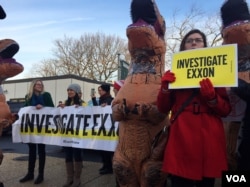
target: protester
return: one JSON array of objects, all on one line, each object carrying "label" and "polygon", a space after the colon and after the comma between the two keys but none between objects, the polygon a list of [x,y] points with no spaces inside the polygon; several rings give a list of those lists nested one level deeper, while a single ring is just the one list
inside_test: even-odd
[{"label": "protester", "polygon": [[63,103],[62,101],[59,101],[57,107],[62,107]]},{"label": "protester", "polygon": [[[222,119],[220,118],[226,116],[230,113],[231,108],[225,88],[214,88],[213,84],[209,78],[204,78],[199,81],[200,87],[201,88],[179,89],[172,90],[168,89],[168,84],[173,82],[179,77],[175,77],[174,72],[168,71],[163,75],[161,88],[158,94],[158,98],[157,103],[159,111],[168,114],[171,110],[171,124],[169,130],[169,138],[165,149],[163,167],[163,171],[171,175],[171,179],[172,187],[210,187],[214,186],[215,178],[220,178],[223,170],[227,170],[226,145]],[[182,40],[180,47],[180,51],[188,50],[207,47],[207,42],[205,34],[199,30],[195,29],[187,33]]]},{"label": "protester", "polygon": [[[34,176],[34,171],[36,159],[37,151],[36,152],[36,147],[38,147],[39,163],[39,170],[38,168],[39,173],[38,176],[34,182],[34,184],[40,184],[44,179],[44,169],[46,157],[45,146],[45,144],[42,144],[28,143],[29,151],[28,168],[28,172],[25,177],[24,177],[19,181],[22,183],[28,181],[33,180]],[[28,94],[25,97],[25,106],[35,106],[35,109],[38,110],[44,107],[54,107],[54,104],[51,97],[50,93],[44,91],[44,86],[42,81],[40,80],[35,80],[31,83]]]},{"label": "protester", "polygon": [[[110,93],[110,85],[106,84],[103,84],[98,87],[98,92],[100,96],[99,101],[97,102],[95,94],[92,95],[92,98],[93,106],[100,106],[104,107],[108,105],[111,105],[113,98]],[[99,169],[99,173],[102,174],[108,174],[113,173],[112,164],[112,160],[114,152],[108,151],[100,150],[100,154],[102,158],[102,160],[103,166]]]},{"label": "protester", "polygon": [[83,94],[81,90],[80,91],[79,93],[78,93],[80,101],[81,104],[82,102],[82,106],[87,106],[87,104],[82,98]]},{"label": "protester", "polygon": [[[63,187],[77,187],[80,185],[81,181],[80,179],[82,171],[82,149],[80,148],[68,147],[64,147],[65,157],[66,170],[67,176],[67,180]],[[81,91],[81,89],[79,85],[77,84],[70,84],[67,89],[68,98],[67,99],[65,102],[65,107],[75,105],[75,107],[83,106],[87,103],[85,103],[80,99],[79,94]]]}]

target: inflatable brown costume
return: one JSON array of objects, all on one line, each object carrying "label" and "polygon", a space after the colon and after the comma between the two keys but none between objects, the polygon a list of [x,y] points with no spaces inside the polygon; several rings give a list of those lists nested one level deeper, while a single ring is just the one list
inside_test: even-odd
[{"label": "inflatable brown costume", "polygon": [[165,125],[167,125],[166,116],[158,111],[156,104],[157,96],[161,83],[161,79],[164,69],[166,45],[164,40],[165,28],[165,23],[163,18],[160,14],[156,4],[154,0],[132,0],[131,5],[132,24],[127,27],[128,47],[131,57],[131,61],[128,75],[123,86],[119,91],[112,104],[113,116],[114,120],[119,122],[119,142],[113,158],[113,169],[120,186],[133,187],[153,187],[162,186],[166,179],[165,175],[161,172],[163,152],[166,141],[166,132],[163,130]]},{"label": "inflatable brown costume", "polygon": [[[12,57],[16,54],[19,49],[18,45],[14,40],[10,39],[2,39],[4,40],[0,40],[0,136],[1,136],[3,128],[8,126],[9,125],[10,125],[16,120],[17,116],[11,113],[10,109],[6,101],[6,99],[1,86],[3,81],[8,78],[16,75],[22,72],[23,70],[23,66],[15,61]],[[1,6],[0,7],[0,19],[4,19],[6,16],[5,12]],[[2,151],[0,149],[0,164],[1,164],[3,157]],[[3,187],[3,183],[0,182],[0,187]]]},{"label": "inflatable brown costume", "polygon": [[[0,40],[0,136],[2,132],[2,128],[8,125],[12,124],[15,119],[11,113],[9,107],[6,102],[5,96],[3,92],[3,90],[1,86],[3,82],[3,81],[20,73],[23,71],[23,66],[12,58],[18,51],[19,50],[19,46],[14,40],[10,39],[2,39],[4,40]],[[5,19],[6,15],[2,7],[0,5],[0,19]]]},{"label": "inflatable brown costume", "polygon": [[[222,29],[223,44],[238,44],[238,87],[230,89],[240,97],[240,98],[246,102],[246,110],[242,122],[229,122],[228,127],[227,139],[229,156],[230,165],[235,167],[230,167],[233,169],[246,170],[250,171],[250,150],[249,146],[250,142],[250,81],[250,15],[246,0],[227,0],[221,8],[221,15],[223,24]],[[237,159],[235,154],[236,146],[236,141],[237,143]],[[236,167],[236,158],[238,162]],[[240,127],[239,134],[237,132]]]}]

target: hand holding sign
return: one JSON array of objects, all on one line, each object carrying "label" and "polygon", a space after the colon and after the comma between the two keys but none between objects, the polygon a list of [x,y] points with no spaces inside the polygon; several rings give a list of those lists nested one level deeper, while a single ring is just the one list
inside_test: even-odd
[{"label": "hand holding sign", "polygon": [[209,47],[183,51],[173,54],[171,71],[172,70],[178,78],[176,81],[169,85],[170,90],[171,89],[196,88],[200,88],[199,81],[204,78],[209,78],[213,83],[213,87],[237,87],[237,79],[238,75],[237,66],[237,45],[233,44],[229,45],[225,45],[218,47]]},{"label": "hand holding sign", "polygon": [[175,81],[176,78],[174,73],[173,72],[169,72],[171,71],[169,70],[165,72],[161,80],[162,88],[164,89],[168,89],[168,84]]},{"label": "hand holding sign", "polygon": [[200,82],[200,87],[201,85],[200,89],[201,95],[208,101],[214,100],[216,96],[216,95],[213,84],[212,83],[209,78],[205,78],[207,79],[202,79]]}]

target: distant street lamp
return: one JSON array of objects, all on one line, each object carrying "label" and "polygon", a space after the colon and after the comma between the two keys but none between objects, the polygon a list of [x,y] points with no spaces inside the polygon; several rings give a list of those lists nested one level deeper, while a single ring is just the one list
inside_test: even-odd
[{"label": "distant street lamp", "polygon": [[117,75],[119,81],[121,78],[121,70],[120,57],[121,54],[119,53],[117,54],[118,58],[118,77]]},{"label": "distant street lamp", "polygon": [[120,56],[122,55],[119,53],[117,54],[118,58],[118,80],[124,80],[127,76],[128,75],[129,63],[122,59],[121,58]]}]

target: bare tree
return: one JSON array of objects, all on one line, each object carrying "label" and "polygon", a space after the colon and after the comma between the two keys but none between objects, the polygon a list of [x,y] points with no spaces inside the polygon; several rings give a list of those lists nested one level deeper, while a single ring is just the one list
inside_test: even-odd
[{"label": "bare tree", "polygon": [[180,14],[180,10],[176,9],[175,9],[171,18],[171,19],[166,20],[167,31],[166,34],[167,51],[166,56],[166,67],[169,68],[171,64],[171,58],[172,54],[179,51],[179,47],[182,39],[186,33],[192,29],[196,28],[202,31],[206,34],[208,41],[208,45],[212,47],[212,46],[216,46],[221,45],[222,39],[220,33],[220,16],[218,15],[212,15],[208,16],[205,12],[201,10],[194,4],[192,4],[190,9],[186,15]]},{"label": "bare tree", "polygon": [[[54,41],[55,47],[53,50],[53,54],[55,58],[42,61],[43,62],[37,64],[33,74],[44,76],[62,75],[69,74],[73,74],[89,78],[94,80],[105,81],[113,79],[118,68],[118,54],[123,54],[125,61],[130,62],[130,56],[127,47],[127,39],[124,40],[117,36],[111,35],[106,35],[99,32],[94,34],[83,34],[80,38],[76,39],[66,36],[62,39],[58,39]],[[165,18],[167,27],[165,40],[167,44],[166,63],[167,70],[171,64],[171,58],[172,54],[179,51],[179,46],[182,39],[187,32],[192,29],[195,28],[199,29],[205,33],[208,39],[209,46],[216,46],[221,45],[222,39],[220,33],[220,15],[208,15],[194,4],[192,4],[187,14],[183,15],[182,10],[175,9],[171,18]]]},{"label": "bare tree", "polygon": [[54,76],[58,75],[59,68],[58,67],[58,63],[54,61],[56,60],[50,59],[46,60],[43,60],[38,64],[34,66],[33,67],[31,71],[32,72],[31,75],[46,77],[50,76]]},{"label": "bare tree", "polygon": [[64,39],[58,39],[54,41],[55,47],[53,50],[54,59],[45,60],[38,64],[34,70],[37,75],[46,76],[73,74],[83,77],[86,77],[94,80],[105,81],[113,78],[117,74],[113,74],[118,70],[118,54],[122,53],[128,62],[129,57],[127,49],[127,42],[117,36],[110,35],[106,35],[99,32],[95,34],[86,34],[82,35],[79,39],[75,39],[71,37],[64,36]]}]

